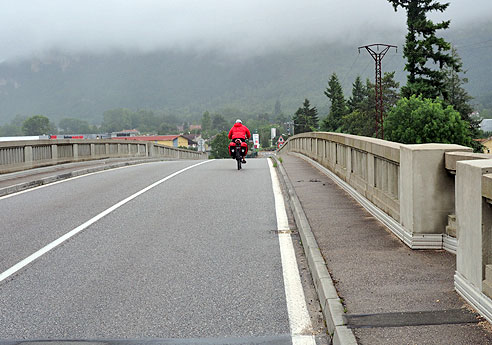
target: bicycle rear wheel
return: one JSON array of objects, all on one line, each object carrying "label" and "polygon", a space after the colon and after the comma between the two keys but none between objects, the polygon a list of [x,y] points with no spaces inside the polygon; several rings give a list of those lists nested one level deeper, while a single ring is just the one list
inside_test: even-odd
[{"label": "bicycle rear wheel", "polygon": [[237,165],[237,169],[240,170],[242,169],[242,164],[241,160],[242,161],[241,157],[240,150],[236,148],[236,157]]}]

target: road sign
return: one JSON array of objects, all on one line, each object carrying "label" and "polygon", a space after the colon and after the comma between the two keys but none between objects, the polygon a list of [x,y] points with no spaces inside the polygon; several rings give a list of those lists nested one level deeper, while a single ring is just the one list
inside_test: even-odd
[{"label": "road sign", "polygon": [[259,136],[259,134],[256,134],[256,133],[252,135],[253,143],[255,149],[258,149],[260,145]]}]

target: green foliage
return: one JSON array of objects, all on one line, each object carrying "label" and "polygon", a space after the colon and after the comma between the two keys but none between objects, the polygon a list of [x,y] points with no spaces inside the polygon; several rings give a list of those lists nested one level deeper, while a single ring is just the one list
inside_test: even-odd
[{"label": "green foliage", "polygon": [[[361,81],[358,76],[353,84],[352,95],[348,100],[348,108],[352,111],[341,118],[341,123],[339,130],[344,133],[372,137],[376,135],[375,91],[375,85],[367,79],[365,86]],[[395,72],[389,73],[385,72],[382,78],[382,91],[383,95],[384,115],[388,110],[393,108],[400,97],[398,91],[399,83],[394,80]]]},{"label": "green foliage", "polygon": [[220,131],[224,131],[229,130],[231,126],[227,120],[225,120],[224,116],[220,114],[215,114],[212,118],[212,129],[214,129],[220,132]]},{"label": "green foliage", "polygon": [[205,132],[210,131],[212,128],[212,121],[210,115],[208,111],[206,111],[203,115],[201,121],[202,131]]},{"label": "green foliage", "polygon": [[87,121],[82,120],[73,118],[65,118],[60,121],[58,125],[61,130],[63,134],[82,134],[97,133],[98,129],[94,126],[89,125]]},{"label": "green foliage", "polygon": [[216,159],[225,158],[230,158],[229,154],[228,147],[230,141],[229,141],[227,132],[223,131],[219,133],[215,136],[215,137],[211,142],[211,147],[210,158]]},{"label": "green foliage", "polygon": [[162,122],[159,127],[157,133],[160,135],[165,135],[176,134],[177,130],[177,129],[176,125],[173,125],[166,122]]},{"label": "green foliage", "polygon": [[353,112],[358,109],[360,110],[362,107],[364,102],[366,102],[368,97],[366,88],[365,87],[362,82],[361,78],[358,74],[355,81],[352,85],[353,86],[352,91],[352,95],[349,99],[347,103],[349,111],[349,112]]},{"label": "green foliage", "polygon": [[375,120],[371,113],[362,111],[356,108],[354,111],[344,116],[341,121],[342,122],[341,131],[343,133],[372,137],[375,133]]},{"label": "green foliage", "polygon": [[31,117],[30,117],[23,122],[22,126],[22,130],[23,134],[28,136],[43,135],[56,134],[56,130],[55,127],[46,116],[40,115],[36,115]]},{"label": "green foliage", "polygon": [[[449,28],[450,21],[444,21],[436,24],[427,18],[427,14],[433,11],[444,12],[450,3],[442,4],[434,0],[388,0],[393,6],[396,12],[399,7],[407,11],[407,25],[408,31],[404,48],[404,55],[407,59],[407,63],[404,68],[409,72],[407,81],[407,85],[402,88],[402,95],[408,98],[412,95],[423,95],[424,98],[429,98],[433,99],[442,96],[447,101],[447,95],[442,93],[445,75],[444,67],[451,68],[458,73],[460,67],[453,56],[448,53],[451,48],[450,44],[443,39],[436,36],[436,31]],[[429,65],[432,62],[434,66]]]},{"label": "green foliage", "polygon": [[229,158],[229,138],[227,137],[227,133],[228,132],[224,131],[216,135],[215,137],[210,144],[210,158],[216,158],[214,159],[223,158]]},{"label": "green foliage", "polygon": [[403,98],[398,102],[396,107],[390,110],[384,123],[385,139],[407,144],[438,143],[450,143],[471,146],[471,140],[466,122],[461,119],[459,113],[450,106],[444,108],[442,103],[439,99],[433,100],[413,95],[409,99]]},{"label": "green foliage", "polygon": [[293,118],[294,126],[294,133],[297,134],[301,133],[314,131],[318,129],[319,124],[318,113],[316,107],[310,107],[310,103],[308,99],[305,99],[304,104],[303,102],[303,107],[298,108]]},{"label": "green foliage", "polygon": [[116,132],[129,129],[133,129],[132,124],[132,112],[128,109],[121,108],[117,109],[114,109],[103,112],[103,120],[101,128],[104,132]]},{"label": "green foliage", "polygon": [[328,85],[324,93],[330,100],[331,104],[330,111],[328,115],[324,120],[321,125],[322,130],[332,132],[338,131],[341,125],[342,117],[348,113],[346,101],[343,94],[343,90],[336,73],[333,73],[330,78]]}]

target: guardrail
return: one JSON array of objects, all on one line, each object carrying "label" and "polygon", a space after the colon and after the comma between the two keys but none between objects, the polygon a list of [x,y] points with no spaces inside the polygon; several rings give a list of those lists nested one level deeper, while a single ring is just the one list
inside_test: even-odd
[{"label": "guardrail", "polygon": [[78,140],[65,140],[42,140],[7,142],[0,142],[0,173],[7,173],[39,167],[64,163],[108,158],[159,157],[175,159],[206,159],[207,155],[204,153],[161,145],[150,142],[122,140],[88,140],[82,139]]}]

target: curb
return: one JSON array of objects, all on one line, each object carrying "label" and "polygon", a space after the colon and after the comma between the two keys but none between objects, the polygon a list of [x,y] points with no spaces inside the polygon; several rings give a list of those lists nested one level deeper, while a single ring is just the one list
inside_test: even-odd
[{"label": "curb", "polygon": [[8,187],[0,188],[0,197],[3,196],[14,193],[37,187],[43,185],[87,174],[112,169],[133,165],[144,163],[148,163],[160,161],[169,160],[170,159],[152,159],[150,160],[139,160],[123,162],[113,163],[106,165],[72,171],[67,173],[67,172],[56,175],[46,177],[35,180],[14,185]]},{"label": "curb", "polygon": [[271,156],[277,161],[281,177],[288,191],[289,201],[297,225],[314,283],[320,302],[323,314],[326,321],[328,331],[332,337],[334,345],[357,345],[356,339],[353,333],[345,324],[342,317],[345,314],[344,309],[325,263],[318,245],[294,188],[283,166],[276,156]]}]

